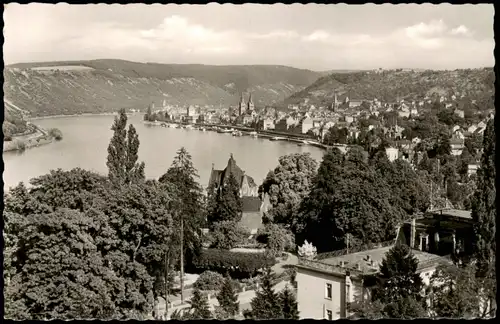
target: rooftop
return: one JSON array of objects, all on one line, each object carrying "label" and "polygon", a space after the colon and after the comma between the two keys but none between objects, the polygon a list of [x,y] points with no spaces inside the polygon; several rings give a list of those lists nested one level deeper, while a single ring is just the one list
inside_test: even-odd
[{"label": "rooftop", "polygon": [[[299,265],[305,267],[324,271],[339,275],[345,275],[348,271],[352,277],[352,275],[368,275],[377,273],[386,254],[394,245],[383,246],[378,248],[347,254],[323,258],[319,254],[315,260],[310,260],[299,258]],[[415,249],[412,249],[412,253],[419,260],[418,270],[421,270],[430,266],[448,262],[447,258]]]},{"label": "rooftop", "polygon": [[471,212],[469,211],[465,210],[451,209],[450,208],[446,209],[433,210],[430,214],[437,215],[441,215],[455,217],[459,218],[472,219]]}]

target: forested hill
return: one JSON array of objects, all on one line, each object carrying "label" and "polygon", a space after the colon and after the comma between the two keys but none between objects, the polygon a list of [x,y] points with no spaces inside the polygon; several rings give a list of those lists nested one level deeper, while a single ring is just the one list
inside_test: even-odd
[{"label": "forested hill", "polygon": [[473,100],[482,100],[493,95],[495,78],[493,68],[461,70],[449,71],[406,71],[400,70],[345,73],[333,73],[322,77],[306,88],[293,94],[282,103],[282,105],[299,104],[309,99],[309,103],[320,105],[331,105],[336,90],[338,99],[343,99],[347,95],[350,99],[367,100],[377,99],[388,102],[397,100],[397,98],[406,99],[422,100],[425,96],[450,96],[454,94],[459,98],[462,94]]},{"label": "forested hill", "polygon": [[5,97],[17,106],[30,112],[34,116],[42,116],[62,114],[109,112],[122,108],[137,109],[145,109],[152,101],[157,106],[162,106],[164,99],[166,104],[238,105],[240,92],[251,92],[256,106],[270,105],[282,101],[290,95],[315,82],[322,74],[318,72],[283,66],[258,65],[248,66],[223,66],[141,63],[119,60],[94,60],[87,61],[48,62],[40,63],[23,63],[7,66],[4,72],[5,83],[4,87]]}]

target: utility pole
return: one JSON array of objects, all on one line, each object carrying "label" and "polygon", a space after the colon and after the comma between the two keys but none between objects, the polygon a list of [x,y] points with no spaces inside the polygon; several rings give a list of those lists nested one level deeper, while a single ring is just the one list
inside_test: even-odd
[{"label": "utility pole", "polygon": [[184,302],[184,292],[183,294],[184,286],[184,257],[183,240],[184,232],[183,219],[183,215],[181,212],[181,222],[180,251],[180,274],[181,294],[181,304],[185,303]]},{"label": "utility pole", "polygon": [[165,255],[165,270],[164,275],[165,293],[165,319],[169,318],[168,317],[169,290],[168,287],[168,268],[169,264],[168,259],[168,252],[166,252]]},{"label": "utility pole", "polygon": [[347,248],[346,251],[348,255],[349,252],[349,238],[350,234],[348,232],[346,235],[346,240],[347,240],[346,244]]}]

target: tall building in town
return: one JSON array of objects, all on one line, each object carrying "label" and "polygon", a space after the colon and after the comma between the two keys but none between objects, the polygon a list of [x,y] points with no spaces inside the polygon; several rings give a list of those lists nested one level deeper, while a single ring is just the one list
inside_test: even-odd
[{"label": "tall building in town", "polygon": [[247,105],[247,112],[250,113],[253,111],[254,111],[255,107],[252,99],[252,94],[250,93],[249,99]]},{"label": "tall building in town", "polygon": [[244,99],[243,93],[241,93],[239,107],[239,112],[238,110],[239,116],[240,116],[244,114],[246,109],[245,110],[246,106]]}]

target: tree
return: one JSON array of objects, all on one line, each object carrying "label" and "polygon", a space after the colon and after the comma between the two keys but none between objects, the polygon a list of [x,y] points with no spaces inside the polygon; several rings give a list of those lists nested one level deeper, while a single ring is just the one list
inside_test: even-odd
[{"label": "tree", "polygon": [[481,282],[476,276],[476,271],[475,266],[469,264],[465,265],[449,265],[439,266],[431,278],[432,296],[432,310],[435,317],[442,318],[472,318],[481,317],[479,305],[481,301]]},{"label": "tree", "polygon": [[272,285],[272,273],[270,268],[267,268],[262,279],[262,284],[260,289],[256,292],[256,296],[252,299],[251,304],[251,311],[245,313],[246,319],[260,320],[273,319],[278,319],[282,318],[282,310],[279,299],[279,295],[274,292]]},{"label": "tree", "polygon": [[229,250],[235,247],[245,241],[248,237],[250,233],[249,233],[239,226],[239,224],[233,221],[221,221],[213,224],[213,228],[211,234],[211,247],[218,249],[225,249]]},{"label": "tree", "polygon": [[[176,206],[174,216],[175,227],[180,229],[182,220],[183,236],[183,252],[188,256],[186,261],[190,262],[194,256],[198,255],[201,248],[201,238],[198,230],[204,225],[204,218],[205,212],[203,190],[197,181],[198,176],[197,171],[194,167],[191,156],[183,146],[177,153],[173,161],[171,166],[164,175],[159,178],[159,183],[168,184],[169,188],[173,189],[173,196]],[[175,231],[171,247],[177,249],[180,245],[180,231]],[[174,253],[175,258],[179,258],[179,253]]]},{"label": "tree", "polygon": [[219,304],[225,312],[227,314],[233,317],[238,314],[239,310],[239,306],[238,295],[234,289],[234,284],[229,276],[226,276],[225,280],[221,288],[217,297]]},{"label": "tree", "polygon": [[317,162],[311,157],[310,153],[297,153],[283,156],[279,158],[279,164],[274,170],[269,172],[259,189],[261,194],[268,194],[272,208],[270,212],[270,218],[277,223],[282,223],[291,228],[293,214],[303,198],[308,194],[311,187],[313,179],[316,174],[317,166]]},{"label": "tree", "polygon": [[[472,208],[472,217],[475,222],[474,230],[475,232],[475,256],[477,261],[478,271],[478,276],[487,280],[491,280],[496,284],[496,273],[495,269],[496,255],[496,188],[495,184],[496,178],[495,151],[495,138],[494,119],[490,119],[483,136],[483,152],[481,160],[481,166],[478,171],[477,190],[474,196]],[[490,294],[490,303],[493,307],[496,303],[496,293]]]},{"label": "tree", "polygon": [[208,219],[209,225],[213,228],[214,224],[218,222],[225,221],[231,221],[240,222],[242,215],[242,203],[240,195],[240,190],[238,182],[235,177],[231,172],[219,192],[216,196],[216,203],[215,210],[213,210],[212,214],[208,215]]},{"label": "tree", "polygon": [[116,185],[127,184],[144,180],[144,162],[137,163],[138,158],[139,140],[135,129],[132,124],[129,127],[128,134],[126,129],[127,117],[124,109],[121,109],[118,116],[117,116],[111,129],[113,130],[113,135],[110,141],[108,148],[107,166],[109,171],[108,176],[111,182]]},{"label": "tree", "polygon": [[276,256],[286,251],[295,251],[295,242],[294,237],[291,231],[287,229],[281,224],[276,224],[270,223],[266,224],[263,230],[259,229],[258,237],[257,239],[262,243],[266,244],[266,249]]},{"label": "tree", "polygon": [[402,220],[404,215],[400,207],[391,205],[387,197],[391,197],[391,190],[386,181],[381,178],[366,162],[366,155],[357,149],[353,148],[345,156],[337,149],[330,150],[325,154],[321,163],[310,194],[302,201],[296,223],[296,241],[300,243],[305,239],[314,244],[320,253],[345,248],[347,244],[346,235],[351,234],[351,245],[373,242],[382,242],[393,238],[396,223]]},{"label": "tree", "polygon": [[488,123],[483,136],[483,152],[481,160],[481,165],[478,171],[477,190],[474,197],[472,216],[476,224],[475,228],[476,236],[476,254],[479,265],[480,271],[486,272],[487,267],[495,265],[496,243],[495,239],[496,229],[496,192],[495,181],[496,177],[495,154],[495,132],[493,118]]},{"label": "tree", "polygon": [[[417,272],[418,260],[413,256],[409,247],[403,244],[397,244],[387,252],[380,267],[380,272],[376,277],[376,283],[372,290],[372,299],[368,308],[371,317],[408,319],[411,318],[426,317],[425,302],[420,294],[424,288],[422,279]],[[365,310],[361,307],[364,303],[350,305],[351,309],[357,317],[363,318]]]},{"label": "tree", "polygon": [[191,310],[191,314],[190,319],[211,319],[212,315],[210,311],[207,298],[203,295],[199,289],[195,288],[193,291],[192,299],[189,301]]},{"label": "tree", "polygon": [[[112,186],[99,175],[80,169],[67,171],[58,170],[32,180],[32,186],[29,190],[23,185],[17,186],[7,194],[4,215],[6,243],[9,247],[8,260],[9,271],[7,277],[9,283],[6,287],[9,302],[6,307],[9,318],[62,319],[89,318],[109,319],[142,318],[150,309],[153,299],[153,283],[171,232],[171,223],[168,211],[170,200],[164,189],[160,190],[156,182],[145,182],[117,188]],[[40,296],[33,300],[34,295]]]},{"label": "tree", "polygon": [[282,311],[283,315],[282,318],[286,319],[297,320],[299,319],[299,315],[297,303],[295,296],[291,289],[287,285],[284,290],[280,293],[280,299],[282,307]]}]

